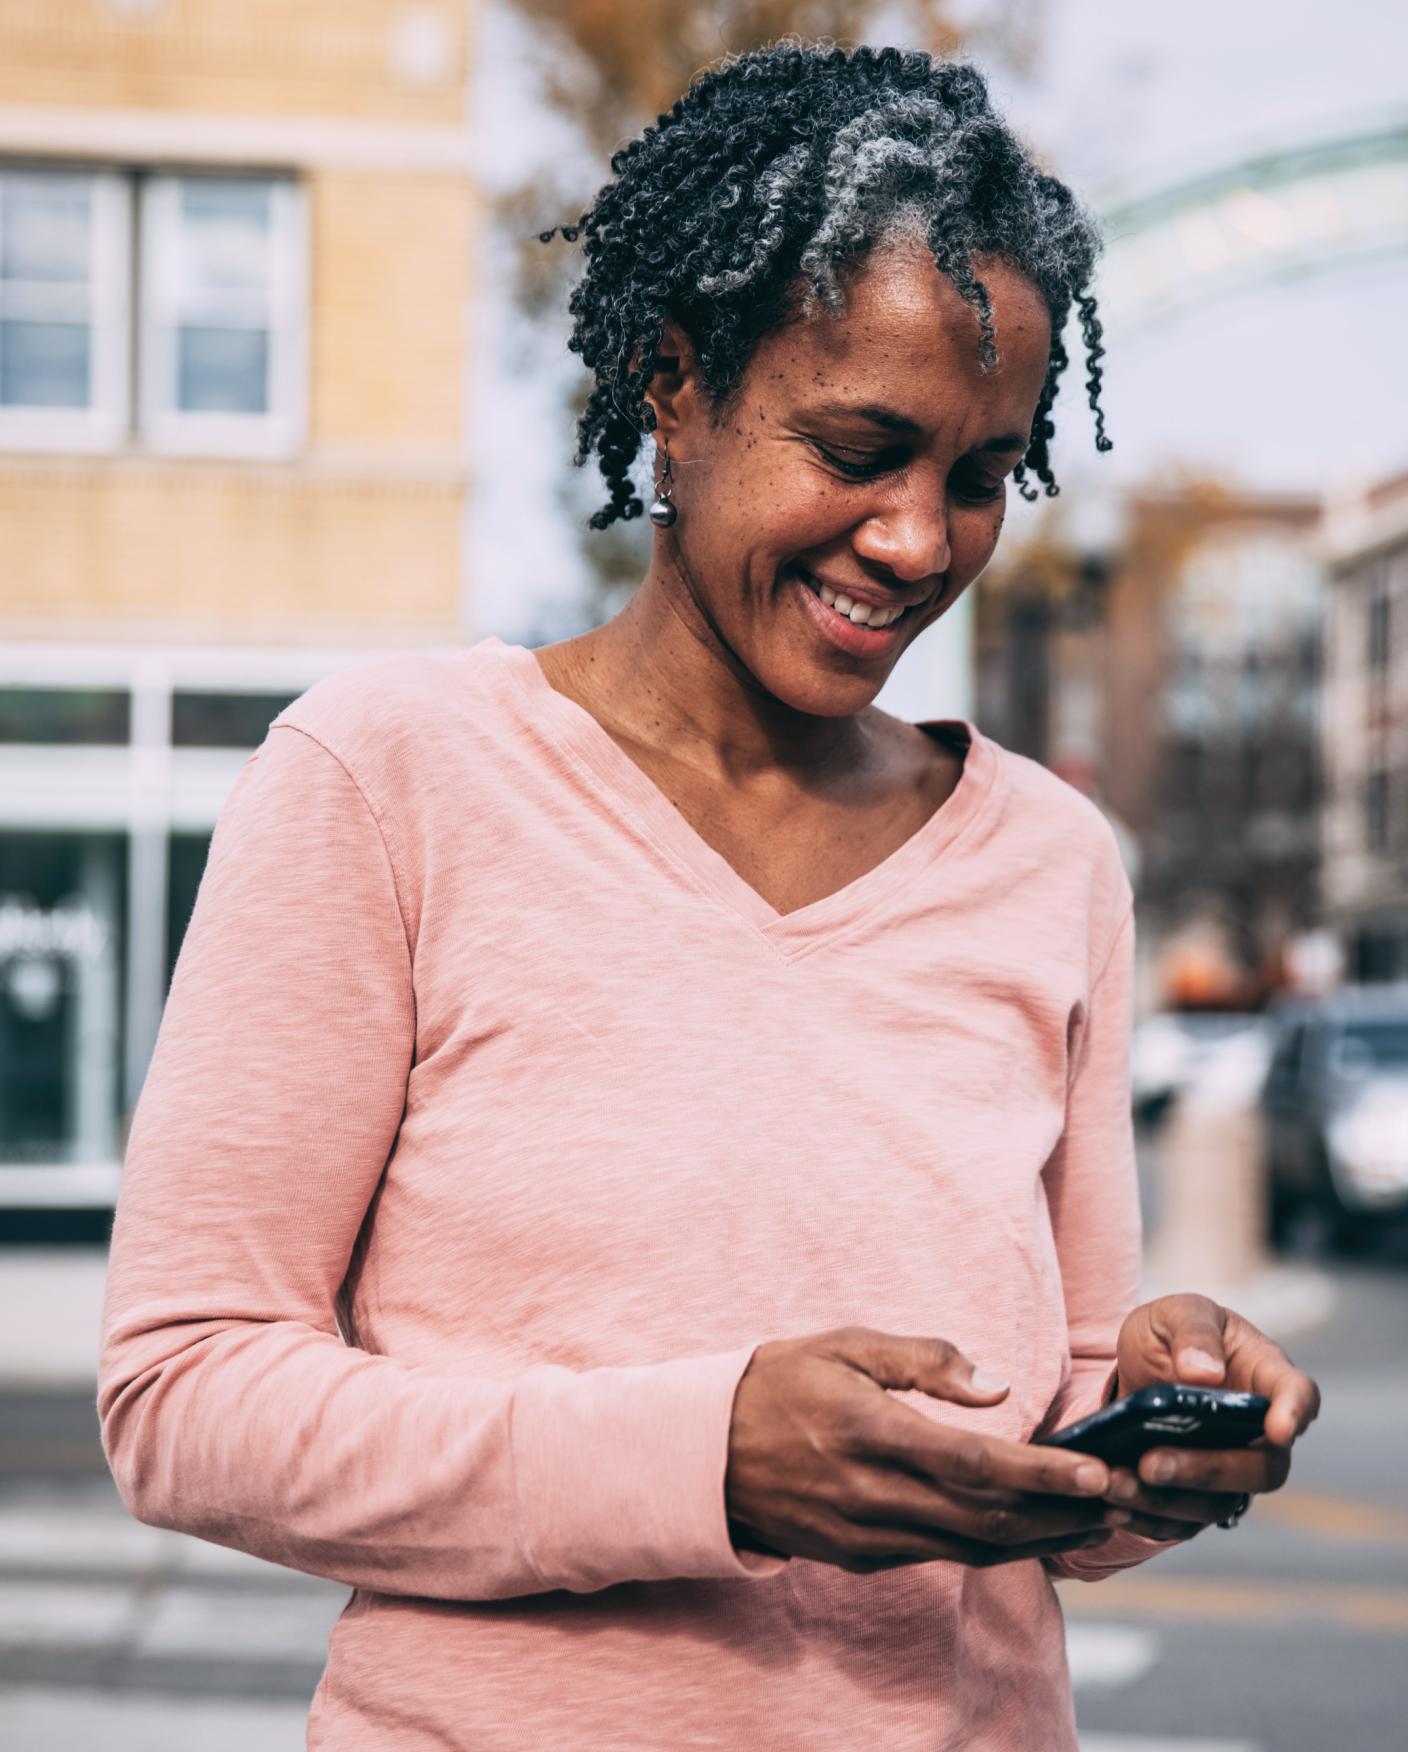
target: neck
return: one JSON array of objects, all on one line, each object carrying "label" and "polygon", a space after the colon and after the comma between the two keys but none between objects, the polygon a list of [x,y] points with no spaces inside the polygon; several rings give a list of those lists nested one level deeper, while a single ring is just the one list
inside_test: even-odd
[{"label": "neck", "polygon": [[861,770],[880,758],[875,709],[868,706],[854,715],[827,717],[799,710],[769,694],[727,645],[691,591],[680,582],[664,580],[653,567],[624,609],[602,627],[551,649],[550,671],[585,702],[606,727],[650,747],[666,751],[710,782],[737,789],[778,780],[804,784]]}]

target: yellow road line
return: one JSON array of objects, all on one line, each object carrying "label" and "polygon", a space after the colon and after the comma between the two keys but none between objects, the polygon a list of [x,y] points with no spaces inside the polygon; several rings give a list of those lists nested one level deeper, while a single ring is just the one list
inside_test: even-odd
[{"label": "yellow road line", "polygon": [[1288,1489],[1257,1495],[1252,1506],[1257,1518],[1332,1538],[1408,1544],[1408,1513],[1386,1507],[1347,1500],[1332,1496]]},{"label": "yellow road line", "polygon": [[1336,1619],[1362,1629],[1408,1635],[1408,1589],[1386,1589],[1302,1581],[1259,1581],[1194,1577],[1159,1578],[1132,1571],[1110,1576],[1093,1585],[1068,1579],[1057,1583],[1064,1611],[1085,1616],[1126,1616],[1272,1623]]}]

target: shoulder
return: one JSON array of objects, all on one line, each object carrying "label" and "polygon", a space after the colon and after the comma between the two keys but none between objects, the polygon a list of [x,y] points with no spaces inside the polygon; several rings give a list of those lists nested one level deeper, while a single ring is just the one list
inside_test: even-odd
[{"label": "shoulder", "polygon": [[1012,751],[986,737],[1006,772],[1007,786],[1014,801],[1026,811],[1033,824],[1047,832],[1058,833],[1096,854],[1119,857],[1119,842],[1112,821],[1093,799],[1035,759]]},{"label": "shoulder", "polygon": [[1044,890],[1055,914],[1084,914],[1092,950],[1097,959],[1106,951],[1131,912],[1134,897],[1130,873],[1126,864],[1128,837],[1095,801],[1039,762],[984,737],[1000,767],[1002,793],[996,832],[1005,842],[1008,851]]},{"label": "shoulder", "polygon": [[468,649],[451,648],[443,651],[393,653],[354,661],[322,676],[274,717],[269,728],[290,727],[318,743],[358,780],[381,792],[387,784],[399,789],[412,782],[418,764],[433,757],[436,743],[456,729],[462,735],[465,717],[489,708],[488,691]]}]

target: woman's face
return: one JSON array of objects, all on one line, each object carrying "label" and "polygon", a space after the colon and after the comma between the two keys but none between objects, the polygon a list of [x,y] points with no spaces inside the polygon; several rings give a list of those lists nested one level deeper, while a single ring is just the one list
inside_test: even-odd
[{"label": "woman's face", "polygon": [[[978,317],[920,245],[879,246],[847,287],[847,308],[838,319],[824,312],[764,337],[726,418],[715,424],[690,366],[651,385],[661,436],[669,438],[678,522],[657,536],[653,570],[671,592],[683,584],[712,633],[767,692],[800,711],[827,716],[851,715],[873,700],[901,652],[947,609],[988,564],[1003,524],[1008,475],[1025,451],[1048,364],[1051,322],[1040,290],[1019,271],[992,257],[975,258],[973,271],[988,285],[1001,364],[985,376],[977,366]],[[906,605],[903,617],[886,630],[861,629],[826,605],[804,576],[858,599]],[[686,343],[671,325],[660,347],[661,356]]]}]

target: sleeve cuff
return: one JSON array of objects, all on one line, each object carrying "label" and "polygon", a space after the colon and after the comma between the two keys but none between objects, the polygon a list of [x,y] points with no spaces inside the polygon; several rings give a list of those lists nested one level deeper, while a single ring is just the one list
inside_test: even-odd
[{"label": "sleeve cuff", "polygon": [[791,1561],[786,1556],[737,1551],[729,1535],[724,1487],[734,1395],[757,1345],[752,1343],[731,1351],[655,1364],[605,1367],[579,1372],[554,1364],[539,1364],[521,1375],[513,1398],[512,1429],[519,1534],[525,1555],[545,1587],[589,1592],[622,1582],[691,1578],[758,1579],[776,1574]]},{"label": "sleeve cuff", "polygon": [[1114,1531],[1109,1539],[1094,1547],[1045,1555],[1040,1560],[1055,1579],[1095,1582],[1107,1576],[1132,1567],[1175,1545],[1187,1543],[1181,1540],[1164,1541],[1120,1528]]},{"label": "sleeve cuff", "polygon": [[[1082,1551],[1072,1551],[1049,1555],[1041,1560],[1050,1573],[1057,1578],[1095,1582],[1107,1575],[1136,1565],[1179,1541],[1163,1541],[1117,1528],[1110,1538],[1097,1547]],[[1110,1372],[1098,1402],[1086,1411],[1072,1413],[1062,1422],[1073,1422],[1079,1417],[1114,1403],[1118,1395],[1119,1376],[1117,1367]]]}]

